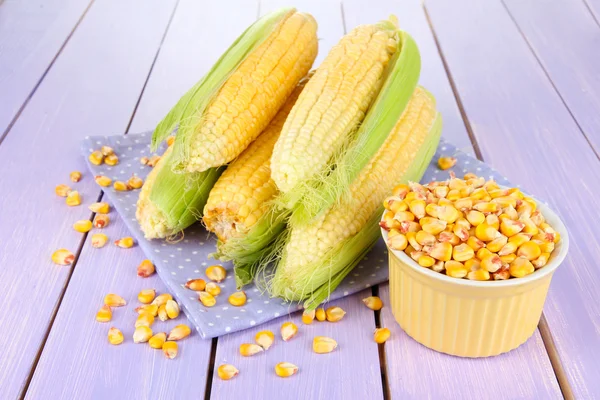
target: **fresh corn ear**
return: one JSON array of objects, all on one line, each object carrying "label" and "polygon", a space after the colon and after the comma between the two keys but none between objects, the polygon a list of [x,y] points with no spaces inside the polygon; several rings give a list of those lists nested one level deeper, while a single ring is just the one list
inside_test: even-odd
[{"label": "fresh corn ear", "polygon": [[284,8],[264,16],[246,30],[221,57],[209,72],[192,88],[185,94],[155,130],[152,141],[154,149],[178,126],[174,147],[174,169],[180,172],[200,172],[223,165],[235,159],[263,130],[274,116],[303,76],[307,74],[317,54],[317,23],[311,15],[298,12],[293,8]]},{"label": "fresh corn ear", "polygon": [[420,74],[420,54],[417,46],[411,36],[404,32],[398,31],[398,50],[394,55],[387,70],[383,86],[357,131],[353,140],[333,158],[329,167],[331,173],[317,175],[303,186],[285,194],[283,202],[286,207],[294,206],[293,214],[290,220],[291,225],[297,225],[313,219],[318,215],[323,213],[335,203],[339,203],[350,194],[349,187],[363,170],[383,145],[404,111],[415,90]]},{"label": "fresh corn ear", "polygon": [[168,238],[176,235],[199,219],[211,189],[222,171],[222,168],[213,168],[201,173],[177,174],[172,171],[172,145],[166,151],[156,166],[149,174],[141,189],[137,204],[136,216],[142,230],[147,239]]},{"label": "fresh corn ear", "polygon": [[[425,89],[417,87],[408,105],[380,148],[351,184],[349,195],[343,197],[321,215],[309,222],[296,227],[290,227],[273,279],[269,282],[269,289],[273,295],[296,301],[305,300],[304,307],[309,310],[321,303],[362,258],[379,238],[379,220],[383,211],[382,200],[397,184],[409,181],[419,181],[435,152],[441,132],[441,118],[435,107],[435,100]],[[372,135],[384,135],[380,132],[373,131]]]},{"label": "fresh corn ear", "polygon": [[346,35],[332,49],[316,71],[295,105],[274,148],[272,160],[272,176],[281,192],[287,193],[301,185],[316,174],[326,169],[332,157],[347,141],[356,128],[360,124],[384,82],[386,68],[398,48],[398,32],[395,21],[383,21],[377,24],[359,26]]}]

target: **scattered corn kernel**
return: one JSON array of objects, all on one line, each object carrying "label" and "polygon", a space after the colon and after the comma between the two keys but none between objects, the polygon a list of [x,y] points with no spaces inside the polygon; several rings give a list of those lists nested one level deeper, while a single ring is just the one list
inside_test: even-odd
[{"label": "scattered corn kernel", "polygon": [[327,321],[332,322],[337,322],[343,319],[343,318],[346,313],[341,307],[335,306],[333,306],[328,308],[324,311],[326,312],[326,317]]},{"label": "scattered corn kernel", "polygon": [[75,259],[75,255],[68,250],[66,249],[58,249],[52,254],[51,258],[54,263],[60,265],[71,265]]},{"label": "scattered corn kernel", "polygon": [[89,155],[88,160],[94,165],[100,165],[103,163],[104,159],[102,152],[98,151],[94,151]]},{"label": "scattered corn kernel", "polygon": [[135,310],[138,314],[147,313],[155,317],[158,315],[158,311],[159,307],[156,305],[151,304],[149,305],[145,305],[137,307]]},{"label": "scattered corn kernel", "polygon": [[202,279],[195,279],[188,281],[185,285],[185,287],[191,290],[197,291],[201,291],[205,290],[206,284],[206,282]]},{"label": "scattered corn kernel", "polygon": [[115,181],[113,185],[113,188],[117,191],[130,191],[132,188],[125,182],[119,181]]},{"label": "scattered corn kernel", "polygon": [[100,152],[103,156],[108,156],[114,154],[114,150],[110,147],[105,145],[101,147]]},{"label": "scattered corn kernel", "polygon": [[132,188],[135,189],[140,189],[143,185],[143,180],[137,176],[134,175],[127,181],[127,185]]},{"label": "scattered corn kernel", "polygon": [[168,320],[169,318],[166,309],[166,303],[159,306],[158,307],[157,314],[160,320],[164,322]]},{"label": "scattered corn kernel", "polygon": [[137,328],[141,326],[144,326],[151,327],[154,322],[154,316],[149,313],[140,313],[137,318],[135,323],[135,327]]},{"label": "scattered corn kernel", "polygon": [[97,175],[99,176],[95,176],[95,181],[99,186],[104,187],[109,187],[112,182],[112,180],[111,179],[107,177],[102,175]]},{"label": "scattered corn kernel", "polygon": [[114,242],[116,246],[120,247],[121,248],[130,248],[134,245],[134,241],[132,237],[126,237],[117,240]]},{"label": "scattered corn kernel", "polygon": [[125,299],[118,295],[112,293],[108,293],[104,298],[104,304],[111,307],[119,307],[124,306],[127,304],[125,300]]},{"label": "scattered corn kernel", "polygon": [[169,300],[173,300],[173,298],[171,294],[167,293],[163,293],[155,297],[151,302],[151,304],[159,306],[166,304],[167,301]]},{"label": "scattered corn kernel", "polygon": [[265,331],[259,331],[255,336],[255,340],[257,344],[261,346],[264,350],[268,350],[270,348],[274,341],[274,336],[273,332],[268,330],[263,330]]},{"label": "scattered corn kernel", "polygon": [[214,265],[208,267],[205,272],[207,277],[209,279],[218,283],[222,282],[226,277],[226,271],[222,266],[218,265]]},{"label": "scattered corn kernel", "polygon": [[239,350],[240,354],[245,357],[253,356],[254,355],[264,351],[264,348],[256,344],[254,344],[244,343],[240,345]]},{"label": "scattered corn kernel", "polygon": [[108,165],[110,166],[114,166],[118,164],[119,162],[119,161],[118,157],[114,154],[110,154],[104,158],[104,162]]},{"label": "scattered corn kernel", "polygon": [[177,356],[178,352],[178,345],[176,342],[172,341],[165,341],[162,347],[162,350],[166,357],[170,359],[174,359]]},{"label": "scattered corn kernel", "polygon": [[456,164],[457,160],[455,157],[440,157],[438,160],[438,167],[442,170],[447,170],[451,168]]},{"label": "scattered corn kernel", "polygon": [[213,296],[218,296],[221,292],[221,288],[217,283],[213,282],[209,282],[207,283],[206,284],[205,289],[204,291]]},{"label": "scattered corn kernel", "polygon": [[137,275],[141,277],[146,278],[150,276],[155,273],[155,268],[153,264],[150,260],[146,259],[147,260],[144,260],[138,265],[137,270]]},{"label": "scattered corn kernel", "polygon": [[166,333],[162,332],[159,333],[155,334],[148,340],[148,342],[150,347],[156,349],[162,349],[164,342],[165,344],[166,338]]},{"label": "scattered corn kernel", "polygon": [[322,322],[326,320],[326,313],[324,309],[322,308],[317,308],[316,311],[315,316],[318,321]]},{"label": "scattered corn kernel", "polygon": [[92,235],[91,242],[92,247],[97,248],[101,248],[105,246],[108,240],[108,236],[104,234],[100,233],[98,233]]},{"label": "scattered corn kernel", "polygon": [[281,336],[284,341],[288,341],[296,335],[298,331],[298,329],[297,325],[292,322],[286,322],[284,323],[283,323],[280,329]]},{"label": "scattered corn kernel", "polygon": [[383,307],[383,303],[381,299],[379,297],[375,296],[369,296],[369,297],[362,299],[362,301],[369,309],[377,311],[381,309]]},{"label": "scattered corn kernel", "polygon": [[242,306],[246,303],[247,297],[244,291],[237,291],[230,295],[228,299],[229,303],[234,306],[238,307]]},{"label": "scattered corn kernel", "polygon": [[387,328],[376,328],[374,332],[374,341],[379,344],[383,344],[384,343],[388,340],[391,335],[391,331]]},{"label": "scattered corn kernel", "polygon": [[153,335],[152,329],[149,327],[144,325],[142,326],[136,327],[136,328],[133,334],[133,339],[134,343],[144,343],[148,341]]},{"label": "scattered corn kernel", "polygon": [[167,340],[176,340],[174,341],[180,340],[190,335],[191,331],[190,327],[184,324],[181,324],[174,327],[168,335]]},{"label": "scattered corn kernel", "polygon": [[75,183],[80,181],[82,177],[82,176],[81,172],[77,171],[72,171],[69,176],[70,176],[70,180]]},{"label": "scattered corn kernel", "polygon": [[71,189],[69,186],[62,184],[60,184],[55,187],[55,192],[58,196],[63,197],[67,197]]},{"label": "scattered corn kernel", "polygon": [[93,226],[98,229],[106,228],[105,227],[109,225],[108,224],[110,220],[109,216],[105,214],[97,214],[94,220]]},{"label": "scattered corn kernel", "polygon": [[298,369],[299,368],[295,365],[291,363],[287,362],[283,362],[276,364],[274,369],[276,374],[281,377],[289,377],[297,373]]},{"label": "scattered corn kernel", "polygon": [[111,327],[108,332],[108,341],[113,345],[117,345],[121,344],[124,340],[124,337],[122,333],[118,328],[112,327]]},{"label": "scattered corn kernel", "polygon": [[309,325],[313,323],[315,316],[315,310],[307,311],[309,310],[304,310],[302,316],[302,321],[305,325]]},{"label": "scattered corn kernel", "polygon": [[221,364],[217,369],[217,374],[221,380],[229,380],[238,375],[239,371],[237,368],[232,365],[228,364]]},{"label": "scattered corn kernel", "polygon": [[157,155],[154,155],[150,157],[147,163],[148,166],[153,167],[159,162],[161,157]]},{"label": "scattered corn kernel", "polygon": [[206,307],[212,307],[216,304],[216,300],[214,296],[211,294],[205,291],[199,291],[198,294],[200,302]]},{"label": "scattered corn kernel", "polygon": [[149,161],[149,158],[146,156],[144,156],[140,158],[140,163],[143,165],[147,165]]},{"label": "scattered corn kernel", "polygon": [[97,313],[96,316],[96,320],[99,322],[107,322],[111,321],[112,317],[112,311],[110,307],[111,306],[103,305]]},{"label": "scattered corn kernel", "polygon": [[102,202],[95,202],[97,203],[92,203],[89,207],[89,208],[92,212],[101,214],[105,214],[109,213],[110,209],[110,207],[108,203]]},{"label": "scattered corn kernel", "polygon": [[138,295],[138,299],[141,303],[146,304],[150,304],[154,300],[156,296],[156,292],[155,289],[143,289]]},{"label": "scattered corn kernel", "polygon": [[69,206],[77,206],[81,204],[81,198],[78,191],[70,191],[67,195],[66,200],[66,204]]},{"label": "scattered corn kernel", "polygon": [[323,354],[330,353],[337,348],[337,342],[333,339],[329,337],[323,336],[316,336],[313,340],[313,351],[318,354]]},{"label": "scattered corn kernel", "polygon": [[180,313],[180,308],[178,304],[178,303],[173,300],[167,300],[167,303],[165,304],[166,312],[168,316],[170,319],[174,319],[178,317]]}]

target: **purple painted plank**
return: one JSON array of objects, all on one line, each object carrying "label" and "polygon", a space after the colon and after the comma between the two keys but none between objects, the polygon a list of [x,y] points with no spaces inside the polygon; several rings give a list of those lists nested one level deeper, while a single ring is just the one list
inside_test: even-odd
[{"label": "purple painted plank", "polygon": [[77,169],[84,171],[84,162],[77,157],[80,139],[87,134],[121,132],[126,128],[174,6],[174,1],[102,1],[94,4],[0,147],[0,187],[5,188],[0,199],[0,226],[4,227],[0,234],[0,290],[3,305],[13,311],[0,314],[0,331],[20,333],[0,336],[0,344],[3,354],[0,370],[0,392],[3,398],[16,398],[23,389],[37,356],[60,297],[71,272],[71,268],[54,265],[49,258],[55,248],[66,247],[75,253],[82,238],[71,226],[75,220],[91,217],[87,206],[97,198],[96,184],[88,177],[74,186],[82,192],[84,205],[72,208],[66,206],[63,199],[54,195],[54,185],[68,182],[69,171]]},{"label": "purple painted plank", "polygon": [[398,17],[400,27],[411,35],[419,46],[422,60],[421,74],[419,83],[428,89],[436,98],[438,108],[443,117],[443,137],[451,142],[461,150],[469,154],[473,154],[473,149],[447,77],[432,34],[419,0],[407,0],[391,2],[384,0],[375,0],[367,2],[359,0],[343,0],[345,26],[349,29],[361,24],[372,23],[385,18],[392,14]]},{"label": "purple painted plank", "polygon": [[583,2],[573,2],[566,0],[557,0],[550,2],[542,0],[524,1],[508,0],[504,2],[538,58],[569,109],[596,151],[600,154],[600,75],[597,67],[600,63],[600,27]]},{"label": "purple painted plank", "polygon": [[[522,395],[527,393],[543,398],[559,396],[559,390],[548,358],[541,340],[532,341],[515,354],[490,359],[468,360],[447,356],[431,351],[412,340],[403,332],[393,318],[389,308],[384,307],[382,314],[382,324],[393,330],[395,336],[401,336],[386,344],[386,364],[391,396],[414,398],[430,397],[435,398],[456,397],[457,393],[464,393],[469,398],[485,398],[489,396],[489,381],[486,376],[510,376],[514,378],[500,381],[505,390],[515,397],[527,397]],[[344,0],[344,10],[346,21],[352,21],[352,25],[362,23],[396,13],[400,21],[400,25],[415,37],[421,53],[423,67],[422,74],[422,84],[437,95],[438,105],[444,116],[444,137],[465,143],[473,152],[461,118],[436,46],[422,7],[419,1],[407,0],[395,5],[391,5],[383,0],[371,2],[367,5],[353,0]],[[441,370],[457,370],[450,383],[437,378]],[[388,301],[388,285],[382,285],[380,291]],[[533,379],[523,380],[518,377],[533,374],[540,383]],[[530,359],[530,364],[521,363],[522,359]],[[411,360],[410,365],[404,360]],[[539,332],[535,335],[539,340]]]},{"label": "purple painted plank", "polygon": [[[333,305],[341,306],[347,313],[342,321],[335,323],[314,321],[310,326],[302,324],[299,312],[244,331],[232,334],[219,338],[215,362],[215,374],[213,378],[211,397],[218,399],[246,399],[251,392],[254,399],[375,399],[383,398],[377,345],[372,337],[375,326],[374,313],[365,307],[360,299],[371,295],[369,289],[356,296],[351,296],[335,301]],[[254,343],[254,335],[260,330],[271,330],[275,335],[275,341],[272,347],[266,351],[251,357],[242,357],[239,353],[239,345],[243,343]],[[339,347],[329,354],[315,354],[311,348],[314,336],[327,336],[336,340]],[[278,377],[274,371],[274,367],[278,362],[292,362],[300,368],[297,375],[287,378]],[[241,372],[233,380],[222,381],[216,374],[216,369],[223,363],[233,364]],[[280,330],[281,324],[288,321],[294,322],[299,327],[297,336],[285,342],[281,339]]]},{"label": "purple painted plank", "polygon": [[556,272],[545,308],[545,314],[563,366],[576,398],[593,398],[600,395],[600,371],[597,367],[597,361],[600,357],[600,336],[598,330],[600,319],[600,307],[596,295],[600,282],[596,260],[600,259],[600,248],[595,219],[590,218],[590,211],[600,208],[600,192],[596,184],[600,163],[500,2],[455,1],[450,4],[444,1],[429,1],[426,5],[475,134],[485,159],[496,168],[505,172],[512,181],[520,183],[533,194],[549,201],[551,205],[566,221],[570,232],[572,245],[564,265]]},{"label": "purple painted plank", "polygon": [[595,19],[599,24],[600,26],[600,0],[583,0],[587,8],[588,8]]},{"label": "purple painted plank", "polygon": [[6,0],[0,8],[0,105],[0,136],[4,132],[32,91],[82,16],[91,0],[42,0],[28,1]]}]

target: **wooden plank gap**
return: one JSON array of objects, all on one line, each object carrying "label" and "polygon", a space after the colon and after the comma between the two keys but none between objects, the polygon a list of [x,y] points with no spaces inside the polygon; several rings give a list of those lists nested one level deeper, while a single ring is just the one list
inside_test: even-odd
[{"label": "wooden plank gap", "polygon": [[[386,354],[384,348],[385,344],[378,344],[378,350],[380,365],[380,369],[382,385],[383,393],[383,399],[387,400],[391,399],[391,393],[390,386],[388,382],[387,371]],[[382,327],[381,318],[381,311],[379,310],[374,311],[375,324],[377,329]],[[372,295],[379,297],[379,285],[372,286]]]},{"label": "wooden plank gap", "polygon": [[[56,302],[55,307],[53,308],[49,323],[29,372],[27,379],[18,397],[20,400],[24,399],[29,387],[43,351],[61,305],[72,277],[84,245],[87,239],[89,232],[83,234],[75,253],[75,258],[71,266],[70,271]],[[97,203],[101,201],[104,192],[101,192],[97,199]],[[92,211],[90,218],[92,222],[95,215]]]},{"label": "wooden plank gap", "polygon": [[548,355],[560,388],[564,398],[568,400],[574,400],[575,397],[563,365],[549,326],[544,314],[542,314],[538,327],[540,334]]},{"label": "wooden plank gap", "polygon": [[140,103],[143,96],[156,62],[160,53],[161,49],[170,27],[179,4],[180,0],[176,0],[176,2],[173,8],[172,12],[168,21],[162,37],[161,38],[158,48],[153,59],[149,70],[133,110],[129,121],[126,128],[125,133],[126,134],[128,133],[137,111]]},{"label": "wooden plank gap", "polygon": [[599,154],[586,133],[573,113],[571,109],[555,84],[546,68],[539,57],[531,43],[517,22],[504,0],[499,0],[502,5],[521,36],[541,69],[564,106],[577,127],[598,159],[600,160],[600,154]]},{"label": "wooden plank gap", "polygon": [[210,400],[211,398],[212,384],[215,370],[216,352],[217,352],[218,336],[212,339],[210,352],[210,356],[208,366],[207,377],[205,391],[205,400]]},{"label": "wooden plank gap", "polygon": [[587,0],[582,0],[585,6],[588,10],[594,20],[599,27],[600,27],[600,22],[598,19],[598,18],[593,10],[589,4]]},{"label": "wooden plank gap", "polygon": [[[40,77],[27,97],[10,122],[5,130],[0,137],[0,146],[14,125],[21,115],[23,111],[28,104],[30,100],[36,92],[41,83],[44,79],[65,47],[88,12],[95,0],[91,0],[86,8],[71,31],[68,35],[51,61]],[[0,0],[0,5],[3,3]]]}]

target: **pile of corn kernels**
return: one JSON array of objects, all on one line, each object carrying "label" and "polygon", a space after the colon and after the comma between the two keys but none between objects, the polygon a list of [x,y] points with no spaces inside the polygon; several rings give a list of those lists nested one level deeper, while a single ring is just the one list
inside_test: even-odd
[{"label": "pile of corn kernels", "polygon": [[483,281],[525,277],[546,265],[561,236],[545,220],[533,199],[525,196],[518,188],[502,188],[492,180],[486,182],[484,178],[468,173],[462,180],[450,173],[450,179],[445,181],[435,181],[425,185],[414,183],[397,186],[393,191],[393,195],[384,200],[385,214],[379,225],[388,232],[388,246],[394,250],[403,251],[421,266],[452,277]]}]

